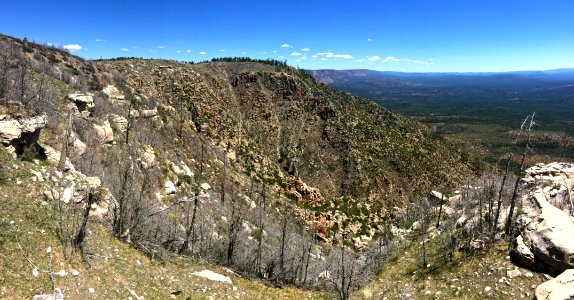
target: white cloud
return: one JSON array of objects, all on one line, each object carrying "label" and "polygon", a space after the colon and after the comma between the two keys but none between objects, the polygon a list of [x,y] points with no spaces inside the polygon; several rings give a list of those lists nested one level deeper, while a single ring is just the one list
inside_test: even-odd
[{"label": "white cloud", "polygon": [[310,57],[315,58],[319,57],[317,56],[319,55],[313,55]]},{"label": "white cloud", "polygon": [[370,61],[379,61],[380,59],[380,57],[376,55],[374,56],[372,56],[367,59]]},{"label": "white cloud", "polygon": [[184,51],[187,53],[191,53],[193,51],[189,50]]},{"label": "white cloud", "polygon": [[54,44],[49,42],[50,43],[46,43],[48,44],[46,45],[50,47],[54,45]]},{"label": "white cloud", "polygon": [[219,52],[225,52],[225,49],[220,49]]},{"label": "white cloud", "polygon": [[426,61],[416,60],[405,58],[397,58],[392,56],[388,56],[382,61],[385,62],[393,62],[397,63],[400,62],[410,64],[430,65],[434,64],[434,60],[432,59]]},{"label": "white cloud", "polygon": [[324,57],[320,59],[323,61],[327,61],[328,59]]},{"label": "white cloud", "polygon": [[311,49],[307,48],[302,48],[301,51],[308,51]]},{"label": "white cloud", "polygon": [[291,56],[301,56],[302,54],[298,52],[293,52],[292,51]]},{"label": "white cloud", "polygon": [[352,59],[353,57],[352,55],[346,54],[334,54],[333,57],[336,58],[348,59]]},{"label": "white cloud", "polygon": [[204,51],[202,51],[198,54],[203,55],[208,54]]},{"label": "white cloud", "polygon": [[158,49],[164,49],[168,47],[164,45],[163,45],[157,46]]},{"label": "white cloud", "polygon": [[368,42],[372,42],[373,40],[370,38],[367,39]]},{"label": "white cloud", "polygon": [[335,58],[348,59],[352,59],[353,57],[352,55],[348,54],[334,54],[334,53],[330,51],[331,52],[327,52],[317,53],[317,55],[324,56],[328,58]]},{"label": "white cloud", "polygon": [[120,51],[124,52],[128,52],[130,50],[127,48],[121,48]]},{"label": "white cloud", "polygon": [[179,50],[176,50],[176,53],[181,53],[183,51]]},{"label": "white cloud", "polygon": [[95,39],[96,42],[104,42],[107,40],[101,39]]},{"label": "white cloud", "polygon": [[279,51],[275,50],[274,49],[273,53],[277,53]]},{"label": "white cloud", "polygon": [[388,57],[384,58],[383,62],[399,62],[402,60],[395,57],[391,56],[386,56]]},{"label": "white cloud", "polygon": [[281,45],[282,48],[289,48],[290,46],[291,45],[284,43],[286,44]]},{"label": "white cloud", "polygon": [[68,45],[64,45],[63,48],[72,52],[74,51],[78,51],[82,49],[82,46],[77,44],[70,44]]},{"label": "white cloud", "polygon": [[244,55],[247,54],[246,51],[242,51],[243,56]]},{"label": "white cloud", "polygon": [[158,51],[154,49],[150,49],[149,51],[148,49],[148,52],[155,53]]}]

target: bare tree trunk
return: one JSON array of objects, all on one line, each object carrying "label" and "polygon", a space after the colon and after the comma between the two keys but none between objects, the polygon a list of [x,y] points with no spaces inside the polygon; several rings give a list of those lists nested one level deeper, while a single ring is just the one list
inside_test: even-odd
[{"label": "bare tree trunk", "polygon": [[69,141],[72,131],[72,120],[73,116],[72,112],[68,112],[67,120],[67,124],[66,131],[62,145],[59,162],[58,165],[58,169],[59,171],[63,171],[65,170],[66,160],[68,155],[69,147]]},{"label": "bare tree trunk", "polygon": [[442,212],[443,205],[444,201],[444,194],[445,193],[441,194],[441,198],[439,211],[437,221],[436,227],[437,229],[440,225],[440,220]]},{"label": "bare tree trunk", "polygon": [[526,156],[529,149],[530,136],[529,132],[534,124],[534,120],[535,112],[530,117],[530,123],[527,130],[528,135],[522,155],[520,170],[519,176],[517,176],[515,183],[511,200],[509,212],[505,228],[507,233],[511,235],[511,228],[513,219],[513,215],[516,203],[517,193],[518,195],[518,189],[521,177],[524,173],[524,165]]},{"label": "bare tree trunk", "polygon": [[285,263],[285,247],[287,235],[287,206],[284,202],[283,217],[281,236],[280,258],[279,269],[280,269],[280,273],[277,279],[278,283],[283,282],[285,274],[284,261]]},{"label": "bare tree trunk", "polygon": [[96,201],[95,196],[91,190],[88,194],[86,206],[84,212],[83,219],[81,225],[75,238],[74,239],[73,244],[74,248],[83,252],[83,243],[86,233],[86,229],[89,218],[89,214],[92,204]]}]

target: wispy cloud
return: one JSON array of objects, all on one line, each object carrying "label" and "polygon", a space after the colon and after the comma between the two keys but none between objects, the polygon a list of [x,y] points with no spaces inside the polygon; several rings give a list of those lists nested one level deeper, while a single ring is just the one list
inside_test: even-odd
[{"label": "wispy cloud", "polygon": [[121,48],[120,51],[124,52],[128,52],[130,50],[127,48]]},{"label": "wispy cloud", "polygon": [[307,59],[307,55],[305,53],[304,55],[300,57],[295,61],[300,62],[301,62]]},{"label": "wispy cloud", "polygon": [[158,51],[154,49],[150,49],[149,51],[148,49],[148,52],[155,53]]},{"label": "wispy cloud", "polygon": [[286,48],[293,47],[288,44],[286,43],[280,46],[283,48]]},{"label": "wispy cloud", "polygon": [[428,61],[417,60],[405,58],[397,58],[393,56],[388,56],[382,61],[385,62],[402,63],[413,64],[426,65],[430,65],[434,64],[434,59],[426,60]]},{"label": "wispy cloud", "polygon": [[245,51],[240,52],[244,55],[248,53]]},{"label": "wispy cloud", "polygon": [[225,49],[220,49],[219,52],[225,52]]},{"label": "wispy cloud", "polygon": [[67,44],[69,45],[64,45],[63,48],[72,52],[81,50],[82,48],[82,46],[77,44]]},{"label": "wispy cloud", "polygon": [[182,53],[182,51],[181,50],[177,50],[174,52],[178,53]]},{"label": "wispy cloud", "polygon": [[302,54],[298,52],[293,52],[292,51],[291,56],[301,56]]},{"label": "wispy cloud", "polygon": [[300,50],[305,52],[311,50],[308,48],[303,48]]},{"label": "wispy cloud", "polygon": [[370,38],[367,39],[368,42],[372,42],[373,40]]},{"label": "wispy cloud", "polygon": [[383,62],[399,62],[402,60],[400,59],[399,59],[393,56],[388,56],[383,59]]},{"label": "wispy cloud", "polygon": [[95,39],[96,42],[104,42],[107,40],[101,39]]},{"label": "wispy cloud", "polygon": [[375,55],[376,56],[372,56],[367,59],[370,61],[377,61],[381,60],[379,56]]},{"label": "wispy cloud", "polygon": [[157,46],[158,49],[164,49],[168,47],[164,45],[163,45]]},{"label": "wispy cloud", "polygon": [[191,53],[192,51],[188,49],[189,50],[184,51],[187,53]]},{"label": "wispy cloud", "polygon": [[317,53],[317,55],[326,57],[327,58],[335,58],[348,59],[352,59],[353,57],[352,55],[348,54],[336,54],[330,51],[329,52],[325,52]]},{"label": "wispy cloud", "polygon": [[200,55],[203,55],[208,54],[204,51],[199,52]]}]

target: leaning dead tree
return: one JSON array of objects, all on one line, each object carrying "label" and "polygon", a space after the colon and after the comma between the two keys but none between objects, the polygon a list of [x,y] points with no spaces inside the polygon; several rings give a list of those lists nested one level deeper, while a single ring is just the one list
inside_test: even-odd
[{"label": "leaning dead tree", "polygon": [[518,193],[518,189],[521,177],[524,175],[524,167],[525,159],[527,154],[530,150],[529,143],[530,145],[530,132],[533,125],[535,124],[534,119],[535,113],[528,117],[523,124],[523,125],[528,122],[528,127],[526,128],[526,132],[527,136],[524,148],[522,155],[519,176],[517,176],[514,187],[510,203],[510,207],[506,223],[505,229],[507,233],[510,233],[513,219],[513,215],[516,203]]}]

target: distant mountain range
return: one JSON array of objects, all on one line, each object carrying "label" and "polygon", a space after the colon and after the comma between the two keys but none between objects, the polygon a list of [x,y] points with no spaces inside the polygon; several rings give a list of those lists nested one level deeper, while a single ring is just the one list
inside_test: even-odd
[{"label": "distant mountain range", "polygon": [[489,85],[523,85],[526,83],[530,84],[532,80],[538,80],[552,82],[563,82],[574,81],[574,68],[560,68],[562,69],[539,71],[523,71],[501,72],[444,72],[415,73],[388,71],[377,71],[365,69],[341,70],[324,69],[322,70],[308,70],[308,72],[321,82],[328,84],[337,84],[343,82],[350,82],[354,81],[367,82],[393,82],[396,78],[402,82],[406,79],[414,80],[420,83],[433,84],[441,84],[448,83],[449,85],[456,84]]}]

